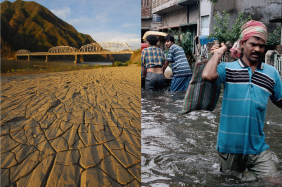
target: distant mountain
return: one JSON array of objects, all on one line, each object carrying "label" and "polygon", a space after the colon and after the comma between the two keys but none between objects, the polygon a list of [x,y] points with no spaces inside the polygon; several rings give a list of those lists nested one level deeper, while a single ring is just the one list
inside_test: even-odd
[{"label": "distant mountain", "polygon": [[17,0],[12,3],[8,1],[4,1],[1,5],[1,57],[12,57],[17,50],[24,49],[28,50],[32,52],[47,52],[49,48],[56,46],[69,46],[74,47],[79,49],[83,45],[97,42],[88,35],[80,33],[71,25],[65,22],[53,14],[53,13],[43,6],[37,3],[32,1],[27,1]]}]

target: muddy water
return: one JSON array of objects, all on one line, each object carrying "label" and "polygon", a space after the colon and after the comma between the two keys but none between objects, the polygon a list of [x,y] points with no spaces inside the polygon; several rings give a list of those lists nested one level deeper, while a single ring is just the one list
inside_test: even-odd
[{"label": "muddy water", "polygon": [[[202,111],[198,111],[183,115],[180,114],[182,107],[185,92],[172,93],[167,91],[163,92],[151,92],[143,90],[141,102],[142,110],[141,120],[142,126],[141,156],[142,160],[141,164],[142,186],[152,186],[156,187],[175,186],[272,186],[268,182],[259,180],[251,181],[235,173],[220,173],[216,148],[217,133],[221,108],[222,94],[214,112]],[[282,179],[282,111],[269,101],[264,131],[266,135],[266,142],[274,153],[274,157],[279,175]]]}]

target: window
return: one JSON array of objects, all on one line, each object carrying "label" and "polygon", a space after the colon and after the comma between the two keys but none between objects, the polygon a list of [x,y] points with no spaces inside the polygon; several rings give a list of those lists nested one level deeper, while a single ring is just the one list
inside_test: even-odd
[{"label": "window", "polygon": [[150,2],[152,1],[148,0],[141,0],[141,5],[142,7],[149,6],[150,6]]},{"label": "window", "polygon": [[201,35],[209,35],[209,16],[202,16],[201,19]]}]

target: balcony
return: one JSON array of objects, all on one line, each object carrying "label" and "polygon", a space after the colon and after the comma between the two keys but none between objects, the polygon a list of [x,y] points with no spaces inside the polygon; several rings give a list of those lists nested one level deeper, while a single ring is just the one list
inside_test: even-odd
[{"label": "balcony", "polygon": [[141,29],[143,29],[146,30],[144,29],[150,30],[151,28],[151,24],[141,24]]},{"label": "balcony", "polygon": [[178,5],[184,6],[188,6],[196,4],[200,1],[198,0],[178,0]]},{"label": "balcony", "polygon": [[173,11],[177,10],[181,8],[183,8],[179,5],[178,4],[178,0],[154,0],[152,3],[152,13],[155,14],[162,14]]},{"label": "balcony", "polygon": [[163,25],[163,23],[161,22],[152,22],[151,25],[151,29],[154,30],[160,30],[158,28],[162,27]]}]

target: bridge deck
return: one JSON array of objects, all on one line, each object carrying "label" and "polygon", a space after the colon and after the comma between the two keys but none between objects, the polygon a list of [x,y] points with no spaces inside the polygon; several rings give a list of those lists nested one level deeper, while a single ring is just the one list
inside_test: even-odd
[{"label": "bridge deck", "polygon": [[104,52],[84,52],[68,53],[56,53],[40,52],[32,52],[28,54],[15,54],[18,56],[34,56],[51,55],[87,55],[104,54],[131,54],[134,52],[115,52],[108,51]]}]

